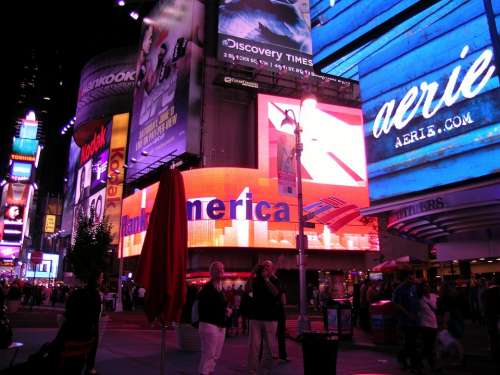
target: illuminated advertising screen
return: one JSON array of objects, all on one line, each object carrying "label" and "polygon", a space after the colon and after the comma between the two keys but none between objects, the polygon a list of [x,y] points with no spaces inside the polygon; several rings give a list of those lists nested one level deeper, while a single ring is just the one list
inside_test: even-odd
[{"label": "illuminated advertising screen", "polygon": [[18,154],[31,156],[35,156],[37,152],[39,143],[38,140],[30,139],[19,138],[15,137],[13,143],[13,153]]},{"label": "illuminated advertising screen", "polygon": [[24,122],[21,124],[19,131],[20,138],[29,139],[33,139],[33,140],[37,138],[38,127],[38,123]]},{"label": "illuminated advertising screen", "polygon": [[[310,15],[312,22],[316,26],[311,30],[314,63],[317,63],[346,48],[345,56],[337,59],[336,64],[343,64],[342,60],[348,60],[352,57],[347,54],[353,50],[349,46],[386,22],[419,3],[424,3],[426,0],[345,0],[341,1],[323,0],[310,0]],[[366,49],[371,49],[368,45]],[[336,75],[346,75],[337,73]]]},{"label": "illuminated advertising screen", "polygon": [[78,95],[76,114],[76,127],[83,126],[89,121],[118,113],[130,112],[132,107],[132,95],[134,87],[135,77],[135,67],[136,53],[135,48],[118,48],[103,53],[91,59],[82,70]]},{"label": "illuminated advertising screen", "polygon": [[33,193],[33,189],[30,184],[14,183],[5,184],[2,194],[0,224],[0,244],[4,245],[21,243],[23,240],[31,199]]},{"label": "illuminated advertising screen", "polygon": [[309,0],[232,0],[232,1],[219,1],[218,46],[218,59],[225,62],[234,63],[255,68],[278,72],[282,71],[300,75],[309,74],[312,70],[312,52],[310,31]]},{"label": "illuminated advertising screen", "polygon": [[61,229],[68,233],[72,232],[73,222],[73,214],[76,191],[76,187],[79,186],[77,179],[78,175],[77,173],[79,165],[80,148],[72,137],[71,139],[67,169],[64,190],[64,204],[62,221],[61,225]]},{"label": "illuminated advertising screen", "polygon": [[20,246],[8,246],[0,245],[0,259],[14,259],[19,257],[20,250]]},{"label": "illuminated advertising screen", "polygon": [[77,180],[75,195],[75,204],[79,202],[88,198],[91,183],[91,179],[92,159],[87,162],[80,168],[78,170],[77,176]]},{"label": "illuminated advertising screen", "polygon": [[15,180],[20,181],[26,181],[30,179],[32,173],[33,165],[34,164],[16,161],[13,161],[11,167],[10,177]]},{"label": "illuminated advertising screen", "polygon": [[[379,201],[485,176],[498,172],[498,161],[500,157],[500,84],[483,0],[462,1],[458,0],[450,2],[439,2],[432,17],[416,26],[402,38],[388,48],[370,56],[359,65],[360,83],[365,123],[365,133],[371,201]],[[500,14],[500,6],[496,6],[495,11]]]},{"label": "illuminated advertising screen", "polygon": [[88,211],[87,214],[89,216],[92,209],[94,210],[94,216],[95,220],[101,222],[104,216],[105,204],[106,190],[105,188],[100,191],[96,193],[89,197]]},{"label": "illuminated advertising screen", "polygon": [[[29,267],[26,272],[26,278],[34,278],[32,277],[40,278],[56,278],[58,270],[59,262],[59,255],[57,254],[43,253],[43,259],[41,263],[36,265],[32,264],[29,260],[31,259],[31,253],[28,253],[28,261]],[[36,273],[34,272],[36,267]]]},{"label": "illuminated advertising screen", "polygon": [[[130,134],[127,180],[133,180],[136,173],[156,161],[187,153],[197,154],[199,150],[199,100],[201,93],[197,72],[201,60],[202,52],[200,41],[203,29],[203,4],[197,0],[162,1],[147,18],[151,21],[144,25],[136,72],[136,78]],[[170,17],[174,13],[178,17]]]},{"label": "illuminated advertising screen", "polygon": [[[185,171],[183,175],[187,200],[188,230],[188,247],[234,247],[294,249],[298,225],[297,200],[294,196],[279,194],[277,161],[279,136],[292,130],[281,126],[285,111],[292,110],[299,114],[300,101],[275,96],[259,95],[259,169],[231,168],[208,168]],[[377,220],[361,217],[359,208],[368,206],[368,196],[361,110],[333,105],[320,104],[317,108],[302,116],[304,148],[302,162],[304,213],[310,225],[306,230],[309,249],[322,250],[379,250]],[[123,256],[139,255],[158,187],[157,183],[128,197],[123,202],[121,230]]]},{"label": "illuminated advertising screen", "polygon": [[108,164],[109,154],[108,149],[100,154],[92,160],[91,173],[91,191],[97,191],[106,186],[107,179],[108,173]]},{"label": "illuminated advertising screen", "polygon": [[121,215],[124,177],[124,168],[128,134],[129,118],[129,114],[125,113],[113,116],[112,127],[112,136],[110,146],[108,168],[109,166],[108,175],[112,177],[108,179],[107,186],[105,208],[105,213],[111,226],[112,245],[119,245],[119,236]]}]

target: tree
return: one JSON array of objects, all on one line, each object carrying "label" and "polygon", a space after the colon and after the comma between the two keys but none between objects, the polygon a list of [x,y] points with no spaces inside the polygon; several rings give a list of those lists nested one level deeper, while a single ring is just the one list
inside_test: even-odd
[{"label": "tree", "polygon": [[92,208],[89,216],[79,213],[77,231],[75,237],[75,241],[68,256],[70,262],[72,266],[75,277],[85,283],[91,283],[95,282],[100,274],[105,271],[107,264],[108,253],[111,247],[112,238],[111,231],[111,227],[106,217],[101,221],[96,220],[95,214]]}]

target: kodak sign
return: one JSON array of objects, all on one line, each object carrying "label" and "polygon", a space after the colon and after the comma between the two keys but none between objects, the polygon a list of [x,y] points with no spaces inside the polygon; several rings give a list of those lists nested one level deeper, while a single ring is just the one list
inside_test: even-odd
[{"label": "kodak sign", "polygon": [[81,151],[80,158],[80,165],[82,165],[102,149],[106,146],[106,126],[101,126],[99,130],[95,133],[91,141],[83,146]]},{"label": "kodak sign", "polygon": [[[108,175],[110,177],[107,183],[107,189],[105,210],[108,220],[111,225],[112,245],[118,245],[119,241],[119,234],[123,191],[124,173],[123,167],[125,162],[129,117],[130,114],[126,113],[113,116],[112,123],[112,128],[109,159],[108,166]],[[114,172],[118,169],[119,173]]]}]

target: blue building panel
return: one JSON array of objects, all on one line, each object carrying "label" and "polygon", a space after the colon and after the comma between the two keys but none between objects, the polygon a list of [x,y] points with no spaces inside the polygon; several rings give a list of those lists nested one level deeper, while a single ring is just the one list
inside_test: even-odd
[{"label": "blue building panel", "polygon": [[[432,15],[415,25],[412,31],[390,41],[390,48],[385,48],[364,58],[358,67],[365,125],[365,137],[370,187],[370,200],[374,202],[488,175],[500,172],[500,84],[491,33],[485,11],[483,0],[452,0],[440,2],[428,10]],[[497,13],[500,7],[496,3],[494,8]]]}]

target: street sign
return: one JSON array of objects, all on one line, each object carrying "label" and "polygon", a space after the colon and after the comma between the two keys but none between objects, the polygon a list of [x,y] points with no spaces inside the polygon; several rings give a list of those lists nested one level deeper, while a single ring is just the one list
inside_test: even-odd
[{"label": "street sign", "polygon": [[307,222],[304,222],[304,227],[306,228],[310,228],[314,229],[315,227],[315,223],[309,222],[305,221]]},{"label": "street sign", "polygon": [[31,253],[30,262],[33,264],[41,264],[43,260],[43,252],[41,251],[34,251]]}]

